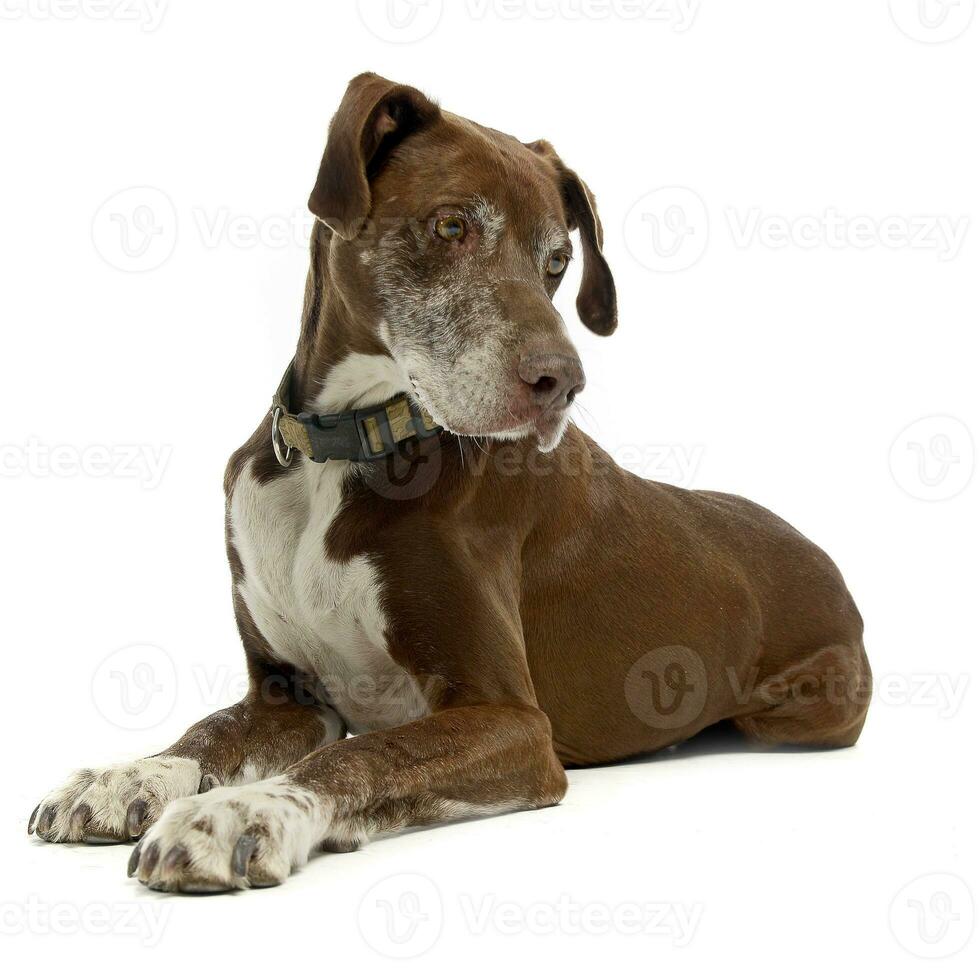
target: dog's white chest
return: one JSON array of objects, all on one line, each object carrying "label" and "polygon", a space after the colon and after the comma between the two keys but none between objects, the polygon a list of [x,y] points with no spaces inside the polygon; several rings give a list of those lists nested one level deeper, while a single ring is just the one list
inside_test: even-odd
[{"label": "dog's white chest", "polygon": [[232,539],[245,569],[239,589],[254,622],[279,659],[318,679],[330,694],[334,706],[354,733],[401,724],[427,714],[428,708],[414,680],[388,656],[377,572],[368,559],[360,556],[349,562],[334,562],[326,554],[326,536],[342,502],[341,485],[348,464],[337,462],[318,464],[300,458],[287,473],[263,484],[253,477],[250,463],[240,475],[232,494],[230,510]]}]

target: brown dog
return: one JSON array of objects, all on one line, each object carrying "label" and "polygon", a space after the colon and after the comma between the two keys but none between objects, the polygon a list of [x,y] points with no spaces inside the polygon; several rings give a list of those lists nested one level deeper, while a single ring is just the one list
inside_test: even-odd
[{"label": "brown dog", "polygon": [[231,460],[226,475],[228,548],[238,620],[252,685],[243,702],[204,719],[161,755],[101,770],[84,770],[41,802],[29,824],[46,841],[129,840],[144,836],[129,865],[143,883],[165,890],[212,891],[280,882],[316,848],[353,849],[375,832],[469,815],[554,805],[566,791],[563,764],[588,764],[651,752],[726,718],[758,740],[817,746],[851,746],[861,732],[871,686],[860,617],[837,569],[824,553],[771,513],[741,498],[649,483],[624,471],[568,421],[568,407],[585,382],[581,364],[551,301],[571,256],[570,230],[578,229],[584,259],[577,309],[590,330],[609,335],[616,325],[615,292],[592,194],[546,142],[527,144],[443,111],[418,91],[366,73],[353,80],[333,121],[310,206],[317,216],[301,333],[294,362],[275,399],[272,437],[266,420]]}]

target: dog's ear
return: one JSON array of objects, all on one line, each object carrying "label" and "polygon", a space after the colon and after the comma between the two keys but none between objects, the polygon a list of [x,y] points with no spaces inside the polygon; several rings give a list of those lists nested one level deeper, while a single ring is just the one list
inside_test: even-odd
[{"label": "dog's ear", "polygon": [[611,271],[602,253],[603,233],[596,206],[595,196],[582,179],[563,163],[550,143],[543,139],[525,145],[533,151],[548,160],[555,172],[564,204],[566,222],[570,230],[578,229],[584,254],[583,271],[576,306],[582,322],[595,333],[608,337],[617,327],[617,307],[615,285]]},{"label": "dog's ear", "polygon": [[351,80],[340,105],[330,124],[327,141],[314,188],[309,199],[310,211],[345,240],[355,238],[371,209],[370,179],[375,175],[394,146],[412,132],[432,121],[439,113],[439,107],[417,89],[392,82],[372,73],[364,73]]}]

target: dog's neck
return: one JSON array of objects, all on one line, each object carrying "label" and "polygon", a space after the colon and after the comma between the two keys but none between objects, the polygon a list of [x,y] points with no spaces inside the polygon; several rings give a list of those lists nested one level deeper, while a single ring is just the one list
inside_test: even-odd
[{"label": "dog's neck", "polygon": [[410,390],[410,381],[391,356],[378,335],[376,325],[361,322],[345,299],[343,289],[333,282],[328,261],[331,232],[317,220],[312,234],[310,248],[310,264],[305,290],[301,332],[295,355],[290,403],[294,411],[331,413],[383,403],[395,395]]}]

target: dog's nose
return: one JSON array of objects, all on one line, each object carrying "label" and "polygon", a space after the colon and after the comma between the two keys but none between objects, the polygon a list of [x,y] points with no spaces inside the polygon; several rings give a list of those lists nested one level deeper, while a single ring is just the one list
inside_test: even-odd
[{"label": "dog's nose", "polygon": [[578,358],[572,355],[555,353],[525,355],[521,360],[518,367],[519,376],[529,388],[533,403],[546,409],[551,408],[563,409],[572,403],[576,395],[582,391],[585,385],[585,377],[582,365]]}]

